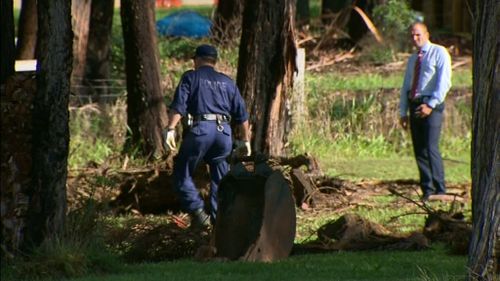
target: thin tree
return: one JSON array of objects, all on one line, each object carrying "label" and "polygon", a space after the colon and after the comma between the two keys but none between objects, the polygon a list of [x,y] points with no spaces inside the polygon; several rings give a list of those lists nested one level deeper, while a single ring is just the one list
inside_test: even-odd
[{"label": "thin tree", "polygon": [[35,55],[37,36],[38,23],[37,10],[37,5],[36,0],[22,0],[21,5],[20,14],[18,22],[18,39],[16,49],[16,58],[21,60],[34,59]]},{"label": "thin tree", "polygon": [[289,131],[291,90],[295,68],[296,48],[294,38],[294,28],[295,0],[246,0],[243,17],[242,32],[239,53],[237,83],[245,100],[250,116],[250,123],[252,134],[252,142],[253,150],[274,156],[285,155],[284,149]]},{"label": "thin tree", "polygon": [[14,31],[13,0],[2,0],[0,3],[0,55],[0,84],[4,84],[5,80],[14,73],[15,54]]},{"label": "thin tree", "polygon": [[[72,80],[73,86],[81,86],[85,70],[89,32],[89,28],[91,4],[92,0],[72,0],[72,23],[74,35],[73,50],[74,58],[73,63]],[[83,91],[79,91],[84,87],[75,87],[77,94],[83,94]]]},{"label": "thin tree", "polygon": [[477,0],[475,4],[473,34],[473,120],[472,132],[473,136],[472,143],[472,209],[473,231],[470,241],[468,266],[469,270],[468,280],[497,280],[498,276],[500,240],[500,117],[500,29],[500,4],[498,0]]},{"label": "thin tree", "polygon": [[90,19],[89,34],[85,67],[84,81],[89,90],[87,93],[93,96],[98,100],[108,93],[108,82],[110,75],[111,40],[112,22],[114,10],[114,0],[98,0],[96,1],[92,1]]},{"label": "thin tree", "polygon": [[220,44],[227,44],[233,42],[241,33],[241,25],[244,2],[244,0],[219,0],[215,11],[212,30],[212,34],[216,41]]},{"label": "thin tree", "polygon": [[46,239],[54,238],[63,230],[66,210],[66,194],[67,164],[69,145],[68,103],[70,92],[70,80],[72,65],[72,40],[73,35],[71,27],[71,2],[66,0],[37,0],[39,21],[37,50],[38,58],[37,85],[37,93],[34,100],[33,119],[32,184],[28,192],[29,202],[25,235],[26,246],[37,246]]},{"label": "thin tree", "polygon": [[137,151],[146,156],[159,157],[165,153],[163,145],[162,131],[167,121],[166,108],[160,88],[160,73],[155,24],[155,18],[154,1],[148,0],[121,0],[121,14],[125,52],[125,64],[127,84],[127,121],[129,129],[125,146],[125,151]]}]

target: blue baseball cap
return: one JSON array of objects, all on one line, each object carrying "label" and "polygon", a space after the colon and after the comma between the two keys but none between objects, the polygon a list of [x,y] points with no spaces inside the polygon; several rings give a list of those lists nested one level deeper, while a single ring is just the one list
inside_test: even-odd
[{"label": "blue baseball cap", "polygon": [[198,57],[211,57],[215,59],[217,59],[218,55],[216,48],[210,45],[205,44],[197,47],[195,51],[195,56],[194,54],[193,58]]}]

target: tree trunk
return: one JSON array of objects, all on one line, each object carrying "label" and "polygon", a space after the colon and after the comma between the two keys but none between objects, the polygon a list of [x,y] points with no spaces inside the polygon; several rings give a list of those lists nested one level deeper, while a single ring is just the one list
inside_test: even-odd
[{"label": "tree trunk", "polygon": [[298,26],[308,25],[310,21],[310,13],[309,0],[297,0],[296,5],[297,5],[296,14],[296,22]]},{"label": "tree trunk", "polygon": [[339,12],[343,9],[348,7],[352,4],[353,0],[322,0],[321,3],[321,16],[323,24],[327,25],[331,23],[335,14]]},{"label": "tree trunk", "polygon": [[86,94],[91,95],[95,100],[100,101],[102,96],[106,95],[108,91],[110,73],[111,39],[112,23],[114,8],[114,0],[92,0],[89,33],[89,39],[88,39],[85,75],[84,81],[87,90]]},{"label": "tree trunk", "polygon": [[217,6],[214,17],[212,30],[212,34],[216,41],[220,44],[225,45],[230,43],[234,41],[241,33],[241,24],[244,0],[220,0]]},{"label": "tree trunk", "polygon": [[73,21],[72,23],[74,35],[73,50],[74,58],[73,62],[72,81],[72,86],[74,87],[76,94],[84,94],[84,91],[80,91],[83,89],[82,84],[85,68],[89,30],[91,0],[72,0],[71,12]]},{"label": "tree trunk", "polygon": [[1,221],[0,258],[3,262],[5,257],[12,257],[17,253],[23,238],[23,231],[27,207],[26,190],[29,186],[29,179],[31,175],[31,110],[33,93],[32,89],[34,84],[30,78],[26,78],[27,75],[15,74],[14,69],[15,57],[13,0],[0,0],[0,7],[0,118],[0,126],[1,130],[0,145],[1,149],[0,158],[0,193]]},{"label": "tree trunk", "polygon": [[125,145],[125,151],[139,151],[144,155],[158,157],[165,153],[163,146],[162,130],[167,124],[166,108],[161,91],[156,31],[155,24],[154,1],[146,0],[121,0],[121,14],[125,51],[125,63],[127,82],[127,120],[129,129],[127,141]]},{"label": "tree trunk", "polygon": [[37,48],[38,59],[37,86],[37,93],[34,100],[33,113],[33,149],[32,184],[28,194],[30,200],[28,209],[25,241],[27,246],[37,246],[44,240],[56,237],[62,230],[64,226],[66,207],[66,194],[67,162],[69,147],[68,103],[70,92],[70,81],[72,62],[72,39],[73,34],[71,28],[71,1],[65,0],[38,0],[38,12],[39,28]]},{"label": "tree trunk", "polygon": [[[2,0],[0,3],[0,55],[0,84],[4,84],[7,78],[14,73],[15,55],[14,30],[13,0]],[[3,95],[3,89],[1,94]]]},{"label": "tree trunk", "polygon": [[36,0],[22,0],[19,20],[17,49],[16,58],[21,60],[34,59],[35,55],[37,36],[38,22]]},{"label": "tree trunk", "polygon": [[295,0],[246,0],[243,18],[242,35],[240,44],[237,83],[245,99],[250,116],[250,123],[252,134],[252,142],[253,150],[275,156],[285,155],[284,149],[289,131],[291,90],[295,65],[296,48],[294,38],[293,16],[295,12]]},{"label": "tree trunk", "polygon": [[473,233],[470,241],[468,266],[469,270],[468,280],[494,280],[498,273],[498,261],[500,257],[500,144],[500,40],[500,32],[498,28],[500,24],[500,5],[497,0],[479,0],[475,2],[473,53],[473,107],[472,172],[472,207]]}]

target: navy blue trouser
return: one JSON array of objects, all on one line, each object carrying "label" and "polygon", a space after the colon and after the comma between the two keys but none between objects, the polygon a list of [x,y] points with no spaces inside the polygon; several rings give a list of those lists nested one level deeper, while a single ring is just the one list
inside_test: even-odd
[{"label": "navy blue trouser", "polygon": [[223,131],[217,130],[217,125],[215,121],[200,121],[194,123],[187,133],[185,133],[178,153],[175,159],[173,175],[174,175],[174,185],[180,200],[182,209],[187,212],[191,212],[195,210],[204,208],[204,203],[197,188],[194,184],[192,177],[196,168],[202,159],[209,165],[211,182],[210,187],[210,202],[211,206],[210,211],[212,222],[216,221],[215,220],[217,209],[217,192],[219,183],[229,170],[229,165],[225,158],[230,154],[232,147],[231,128],[228,123],[222,123]]},{"label": "navy blue trouser", "polygon": [[444,180],[444,170],[442,158],[439,149],[439,143],[444,106],[443,104],[437,106],[428,117],[424,118],[417,117],[414,113],[419,104],[410,103],[410,126],[414,152],[420,176],[420,184],[423,194],[427,195],[446,192]]}]

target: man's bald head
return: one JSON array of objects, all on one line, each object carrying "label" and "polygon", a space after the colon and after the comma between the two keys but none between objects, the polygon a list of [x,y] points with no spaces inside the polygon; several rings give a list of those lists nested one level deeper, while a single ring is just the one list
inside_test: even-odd
[{"label": "man's bald head", "polygon": [[428,32],[428,29],[426,25],[422,22],[415,22],[411,24],[410,29],[410,30],[416,27],[418,27],[427,32]]},{"label": "man's bald head", "polygon": [[417,22],[412,24],[410,30],[411,34],[412,42],[418,49],[421,49],[429,40],[429,36],[430,36],[426,25],[425,24],[420,22]]}]

